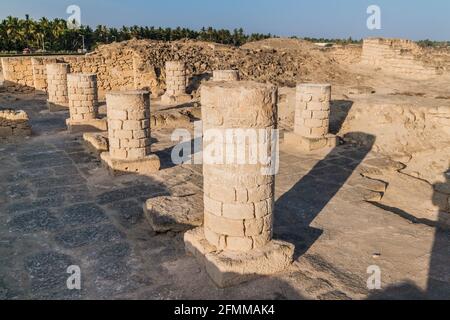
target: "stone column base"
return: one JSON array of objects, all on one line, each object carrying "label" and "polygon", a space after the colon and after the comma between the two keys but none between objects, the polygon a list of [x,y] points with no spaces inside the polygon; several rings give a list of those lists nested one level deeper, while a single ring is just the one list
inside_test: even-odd
[{"label": "stone column base", "polygon": [[338,144],[338,137],[330,134],[322,138],[309,138],[303,137],[293,132],[286,132],[284,136],[284,144],[294,147],[303,151],[307,151],[308,152],[325,148],[335,148]]},{"label": "stone column base", "polygon": [[68,111],[69,109],[68,104],[56,104],[47,100],[47,106],[50,112]]},{"label": "stone column base", "polygon": [[79,121],[75,121],[71,119],[67,119],[66,124],[70,133],[88,132],[99,131],[104,131],[108,130],[107,126],[107,122],[106,119],[94,119]]},{"label": "stone column base", "polygon": [[85,143],[89,150],[93,152],[98,156],[102,155],[100,154],[109,150],[109,144],[108,146],[109,141],[107,132],[100,132],[98,133],[88,132],[83,134],[83,139]]},{"label": "stone column base", "polygon": [[153,154],[141,159],[132,160],[112,159],[108,151],[101,154],[101,159],[106,166],[110,171],[112,175],[119,175],[127,173],[148,174],[154,173],[160,170],[160,160],[158,156]]},{"label": "stone column base", "polygon": [[181,95],[177,96],[173,96],[165,94],[162,96],[161,97],[161,103],[164,104],[165,104],[186,103],[191,101],[192,100],[192,96],[188,94]]},{"label": "stone column base", "polygon": [[206,271],[217,286],[223,288],[237,285],[252,280],[261,276],[273,275],[286,269],[293,262],[294,245],[283,241],[273,240],[267,244],[264,248],[253,250],[249,252],[229,252],[219,250],[208,242],[204,235],[203,228],[196,228],[185,233],[184,238],[185,246],[187,252],[193,254],[201,264],[205,265]]}]

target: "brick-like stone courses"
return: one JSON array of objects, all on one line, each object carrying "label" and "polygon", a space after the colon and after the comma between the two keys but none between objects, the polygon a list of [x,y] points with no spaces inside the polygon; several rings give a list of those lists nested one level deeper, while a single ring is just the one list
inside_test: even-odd
[{"label": "brick-like stone courses", "polygon": [[92,120],[97,118],[98,112],[98,103],[97,80],[96,74],[70,74],[67,76],[70,119],[76,121],[81,122],[84,120]]},{"label": "brick-like stone courses", "polygon": [[329,133],[330,113],[331,85],[325,84],[299,84],[297,87],[295,113],[294,132],[299,135],[308,138],[323,138]]},{"label": "brick-like stone courses", "polygon": [[186,77],[186,67],[184,62],[178,61],[167,61],[165,67],[166,65],[166,95],[175,97],[180,96],[186,94],[186,88],[187,84]]},{"label": "brick-like stone courses", "polygon": [[0,138],[8,137],[13,136],[27,136],[31,134],[31,129],[29,125],[29,120],[27,114],[23,111],[17,111],[9,109],[0,109]]},{"label": "brick-like stone courses", "polygon": [[18,57],[13,57],[9,58],[3,57],[1,59],[3,76],[5,81],[8,81],[22,86],[33,87],[33,75],[31,65],[31,59],[25,59]]},{"label": "brick-like stone courses", "polygon": [[428,66],[425,62],[418,58],[423,55],[423,51],[417,44],[410,40],[396,39],[370,38],[364,39],[363,46],[363,50],[361,60],[362,63],[374,67],[378,67],[387,72],[394,73],[400,75],[405,75],[423,78],[424,77],[432,76],[437,74],[436,66],[433,66],[431,60]]},{"label": "brick-like stone courses", "polygon": [[[204,167],[204,202],[205,212],[204,227],[205,237],[209,242],[220,250],[245,251],[263,247],[272,240],[274,197],[274,176],[268,176],[262,175],[260,164],[227,164],[223,165],[209,164],[205,160]],[[276,127],[276,102],[277,88],[270,85],[259,84],[252,82],[224,82],[219,85],[212,83],[203,85],[201,97],[202,101],[202,113],[204,134],[206,137],[208,129],[219,130],[235,128],[240,129],[264,129],[268,131]],[[245,149],[249,148],[248,140],[245,140]]]},{"label": "brick-like stone courses", "polygon": [[31,62],[33,74],[33,77],[34,89],[46,92],[47,90],[47,71],[46,66],[47,64],[56,63],[58,62],[58,58],[50,58],[44,57],[46,58],[31,58]]},{"label": "brick-like stone courses", "polygon": [[217,70],[213,71],[213,81],[238,81],[240,77],[239,76],[239,72],[236,70]]},{"label": "brick-like stone courses", "polygon": [[47,73],[48,93],[48,102],[58,105],[67,106],[68,104],[67,73],[68,75],[70,69],[69,64],[63,63],[57,63],[53,64],[46,64]]},{"label": "brick-like stone courses", "polygon": [[138,160],[150,155],[151,149],[150,145],[151,141],[150,136],[150,97],[148,91],[129,91],[125,92],[113,92],[107,94],[107,108],[108,130],[110,153],[111,158],[123,160]]}]

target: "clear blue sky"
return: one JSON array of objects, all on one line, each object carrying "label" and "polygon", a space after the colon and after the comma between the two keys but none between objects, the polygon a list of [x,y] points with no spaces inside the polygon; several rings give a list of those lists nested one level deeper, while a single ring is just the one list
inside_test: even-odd
[{"label": "clear blue sky", "polygon": [[[199,29],[203,26],[232,29],[242,27],[247,32],[273,33],[282,36],[300,36],[338,38],[348,37],[359,38],[370,36],[402,37],[416,40],[428,38],[436,40],[450,40],[450,0],[220,0],[146,0],[0,0],[0,19],[10,15],[22,17],[27,13],[34,18],[45,16],[49,18],[67,18],[66,9],[68,5],[75,4],[82,8],[82,23],[93,26],[104,24],[109,26],[140,25],[171,27],[179,26]],[[380,6],[382,11],[382,30],[369,31],[366,26],[367,15],[366,10],[371,3]]]}]

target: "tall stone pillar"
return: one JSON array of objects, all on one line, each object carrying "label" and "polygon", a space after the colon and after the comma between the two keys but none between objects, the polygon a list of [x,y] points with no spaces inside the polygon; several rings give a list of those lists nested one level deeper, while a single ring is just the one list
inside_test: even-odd
[{"label": "tall stone pillar", "polygon": [[307,151],[311,151],[327,147],[335,147],[337,143],[337,137],[333,135],[329,134],[330,114],[331,85],[327,84],[301,84],[297,85],[294,125],[294,133],[285,133],[285,143],[289,145],[296,146]]},{"label": "tall stone pillar", "polygon": [[213,73],[213,81],[239,81],[239,71],[235,70],[214,70]]},{"label": "tall stone pillar", "polygon": [[150,102],[150,96],[148,91],[121,91],[106,93],[109,145],[109,153],[101,153],[101,158],[114,174],[129,172],[143,174],[148,174],[159,170],[160,166],[160,161],[157,155],[151,154]]},{"label": "tall stone pillar", "polygon": [[84,132],[86,131],[99,130],[103,131],[107,130],[107,126],[106,119],[98,119],[98,99],[97,78],[97,74],[81,74],[70,74],[67,76],[68,94],[68,101],[70,117],[66,122],[68,127],[71,132],[78,131]]},{"label": "tall stone pillar", "polygon": [[[275,179],[274,175],[269,175],[263,170],[267,163],[251,160],[251,154],[263,152],[270,155],[271,144],[270,135],[277,125],[277,90],[274,86],[252,82],[210,82],[202,86],[201,97],[204,141],[203,159],[204,195],[204,227],[192,230],[185,234],[185,242],[187,251],[193,254],[205,265],[208,273],[216,284],[221,287],[231,286],[248,280],[260,275],[268,275],[281,271],[291,263],[294,249],[293,245],[272,239],[273,231],[274,189]],[[211,161],[208,150],[223,150],[222,161]],[[211,140],[211,134],[219,134],[224,138]],[[228,140],[229,135],[234,138]]]},{"label": "tall stone pillar", "polygon": [[182,103],[190,101],[192,97],[186,93],[187,82],[186,75],[186,66],[184,62],[178,61],[167,61],[165,65],[166,71],[166,90],[165,94],[161,98],[161,102],[165,104],[176,103]]},{"label": "tall stone pillar", "polygon": [[47,75],[47,82],[48,98],[47,103],[51,111],[62,110],[67,109],[68,105],[68,95],[67,80],[67,76],[70,71],[70,67],[69,64],[63,63],[54,63],[46,65]]}]

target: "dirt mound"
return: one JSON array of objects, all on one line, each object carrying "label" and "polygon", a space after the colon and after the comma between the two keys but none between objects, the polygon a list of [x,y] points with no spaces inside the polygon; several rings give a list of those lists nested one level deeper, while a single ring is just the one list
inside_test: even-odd
[{"label": "dirt mound", "polygon": [[145,40],[133,40],[101,46],[92,55],[108,56],[111,52],[131,50],[140,56],[140,58],[148,64],[154,66],[159,79],[164,83],[164,63],[168,60],[181,60],[186,62],[189,76],[199,78],[206,77],[215,69],[239,69],[243,80],[253,80],[261,82],[270,82],[282,86],[293,86],[300,81],[311,81],[335,83],[344,81],[348,73],[344,71],[333,57],[317,48],[311,43],[304,41],[289,39],[270,39],[249,44],[242,47],[237,47],[199,41],[188,40],[169,42]]},{"label": "dirt mound", "polygon": [[303,40],[298,39],[280,38],[272,38],[268,39],[247,43],[240,48],[254,50],[274,50],[288,52],[306,52],[317,48],[313,43]]}]

